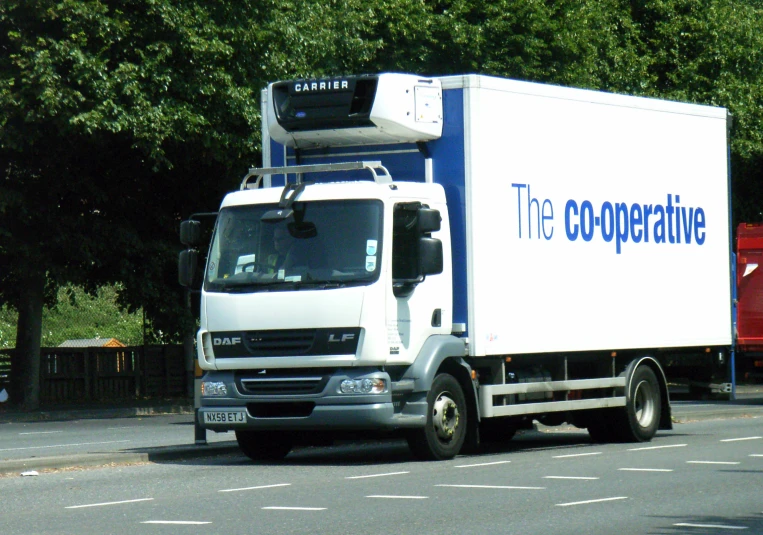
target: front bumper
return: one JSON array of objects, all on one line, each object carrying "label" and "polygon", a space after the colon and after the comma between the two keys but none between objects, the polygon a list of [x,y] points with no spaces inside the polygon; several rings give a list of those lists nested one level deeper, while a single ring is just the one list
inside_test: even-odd
[{"label": "front bumper", "polygon": [[[201,397],[198,413],[198,422],[203,428],[215,431],[223,431],[247,429],[272,430],[389,430],[424,427],[426,420],[426,393],[396,393],[393,400],[394,385],[386,373],[375,370],[352,369],[332,372],[323,377],[321,391],[309,394],[284,394],[277,390],[269,392],[265,395],[252,395],[245,392],[241,382],[241,372],[208,372],[201,381],[216,381],[225,383],[229,394],[224,397]],[[339,394],[337,389],[344,379],[361,379],[366,377],[384,378],[390,387],[387,392],[379,394]],[[237,418],[232,422],[227,418],[223,421],[209,421],[207,414],[219,414],[219,412],[244,414],[244,419]],[[304,379],[291,373],[288,378],[296,382]],[[288,383],[283,391],[288,392]]]}]

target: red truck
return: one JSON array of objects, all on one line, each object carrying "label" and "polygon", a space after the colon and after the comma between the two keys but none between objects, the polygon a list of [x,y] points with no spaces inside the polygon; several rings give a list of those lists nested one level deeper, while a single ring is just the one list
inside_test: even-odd
[{"label": "red truck", "polygon": [[738,360],[737,368],[743,381],[753,381],[763,379],[763,223],[740,223],[737,228],[736,245],[736,349]]}]

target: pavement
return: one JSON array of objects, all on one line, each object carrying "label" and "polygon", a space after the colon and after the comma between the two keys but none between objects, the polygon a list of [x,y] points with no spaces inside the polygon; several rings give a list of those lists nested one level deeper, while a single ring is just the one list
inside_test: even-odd
[{"label": "pavement", "polygon": [[[56,456],[39,456],[26,458],[0,460],[0,475],[36,472],[53,469],[64,469],[77,467],[171,461],[238,453],[239,449],[235,440],[218,440],[195,443],[190,441],[167,446],[131,446],[128,451],[115,444],[110,451],[104,451]],[[89,419],[112,419],[174,414],[188,416],[189,422],[193,422],[194,409],[191,403],[185,400],[152,400],[132,403],[128,405],[70,406],[62,409],[43,410],[33,413],[18,412],[6,409],[0,404],[0,424],[17,422],[67,421]],[[683,392],[671,392],[671,403],[673,422],[677,424],[703,420],[763,417],[763,384],[747,387],[737,387],[737,400],[705,400],[701,401],[682,399]]]}]

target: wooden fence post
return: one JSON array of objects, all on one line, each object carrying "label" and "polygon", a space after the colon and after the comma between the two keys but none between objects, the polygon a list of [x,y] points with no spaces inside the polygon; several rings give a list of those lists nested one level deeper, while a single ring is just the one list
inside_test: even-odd
[{"label": "wooden fence post", "polygon": [[92,379],[94,374],[93,368],[97,368],[97,366],[92,366],[90,360],[90,352],[88,348],[84,348],[83,359],[84,385],[84,392],[86,401],[90,401],[94,398],[93,394],[94,382]]}]

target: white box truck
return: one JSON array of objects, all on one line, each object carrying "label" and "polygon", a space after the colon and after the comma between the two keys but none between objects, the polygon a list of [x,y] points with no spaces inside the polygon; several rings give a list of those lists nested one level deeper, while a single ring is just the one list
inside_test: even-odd
[{"label": "white box truck", "polygon": [[[202,376],[198,424],[211,431],[234,431],[241,449],[252,459],[284,458],[295,444],[345,436],[403,436],[420,459],[447,459],[482,441],[507,439],[536,420],[548,425],[568,423],[587,429],[595,441],[647,441],[671,424],[668,386],[661,361],[683,354],[723,354],[732,342],[727,113],[726,109],[471,75],[432,78],[389,73],[374,75],[271,83],[262,94],[263,168],[251,169],[237,190],[222,200],[204,270],[197,348]],[[180,283],[191,285],[199,252],[190,247],[179,256]],[[188,220],[181,225],[181,240],[192,247],[199,242],[199,222]]]}]

